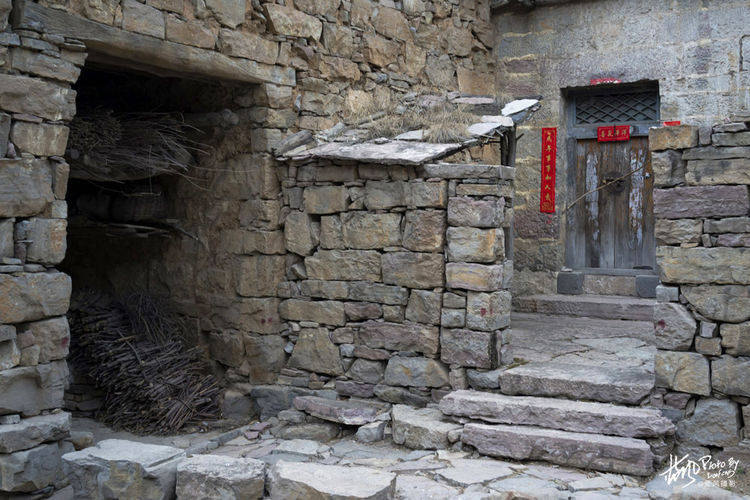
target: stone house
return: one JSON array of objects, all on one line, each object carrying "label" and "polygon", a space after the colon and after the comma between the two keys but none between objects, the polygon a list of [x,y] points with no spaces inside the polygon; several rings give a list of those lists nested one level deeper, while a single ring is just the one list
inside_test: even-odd
[{"label": "stone house", "polygon": [[[676,432],[687,445],[713,451],[738,445],[750,395],[747,303],[750,268],[748,242],[748,81],[747,2],[404,0],[257,1],[253,0],[0,0],[0,415],[23,439],[0,449],[1,491],[30,492],[65,483],[57,464],[40,471],[30,465],[41,460],[56,464],[71,445],[64,439],[71,421],[59,408],[83,411],[80,397],[65,398],[69,330],[65,317],[74,290],[92,287],[117,292],[138,288],[166,298],[191,324],[189,343],[203,347],[225,387],[224,411],[273,416],[300,396],[375,398],[396,404],[428,405],[456,388],[525,394],[659,407],[679,424]],[[103,183],[117,181],[122,191],[142,187],[120,171],[96,179],[72,163],[68,138],[74,117],[103,107],[117,113],[176,112],[202,134],[189,175],[158,177],[160,211],[169,228],[116,218]],[[558,386],[518,365],[501,378],[516,356],[511,349],[511,289],[519,311],[597,317],[655,321],[655,371],[622,372],[622,385],[609,379],[583,393],[570,392],[566,372]],[[347,141],[352,122],[361,126],[366,111],[397,110],[426,96],[471,110],[480,126],[465,139],[435,145],[427,140]],[[668,426],[622,445],[637,463],[613,469],[646,476],[665,458],[672,443]],[[541,128],[557,127],[556,213],[540,213]],[[486,436],[474,427],[464,442],[502,456],[495,442],[521,438]],[[106,225],[81,226],[77,217],[90,204],[106,203]],[[630,141],[599,143],[598,126],[627,125]],[[719,413],[733,424],[696,440],[697,428]],[[534,99],[534,107],[503,111],[503,104],[522,98]],[[54,420],[34,436],[35,419]],[[681,121],[682,126],[653,129],[666,121]],[[445,415],[466,416],[446,406]]]}]

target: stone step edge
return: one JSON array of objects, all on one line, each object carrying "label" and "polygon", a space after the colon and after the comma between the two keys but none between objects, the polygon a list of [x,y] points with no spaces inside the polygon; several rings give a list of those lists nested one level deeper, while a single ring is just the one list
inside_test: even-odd
[{"label": "stone step edge", "polygon": [[461,433],[461,442],[475,448],[479,454],[494,457],[500,457],[518,460],[537,460],[549,462],[557,465],[570,466],[595,470],[643,476],[650,476],[654,471],[655,456],[648,442],[642,439],[548,429],[531,426],[510,425],[495,425],[471,423],[465,425]]},{"label": "stone step edge", "polygon": [[443,397],[438,406],[445,416],[470,419],[474,423],[481,422],[533,426],[575,432],[582,432],[624,437],[649,438],[675,434],[675,426],[670,420],[663,416],[658,409],[569,399],[519,395],[509,395],[469,390],[459,390],[450,393]]},{"label": "stone step edge", "polygon": [[[604,319],[617,319],[627,321],[653,321],[652,311],[656,300],[627,296],[597,295],[576,295],[549,294],[513,297],[513,310],[517,312],[532,313],[560,316],[585,317]],[[553,304],[559,305],[553,308]]]}]

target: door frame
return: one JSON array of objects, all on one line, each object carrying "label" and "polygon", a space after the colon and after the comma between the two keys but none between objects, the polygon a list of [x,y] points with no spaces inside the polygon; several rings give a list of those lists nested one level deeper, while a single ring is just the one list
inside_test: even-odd
[{"label": "door frame", "polygon": [[[613,125],[630,125],[630,137],[648,137],[649,128],[661,125],[660,116],[661,108],[658,80],[645,82],[591,86],[562,89],[564,108],[566,183],[566,208],[576,199],[577,140],[586,139],[597,139],[597,127]],[[655,92],[657,119],[653,121],[640,121],[606,122],[580,125],[575,123],[575,115],[576,99],[594,94],[617,94],[650,91]],[[656,270],[640,269],[618,269],[588,268],[575,265],[576,246],[575,242],[576,226],[577,222],[573,214],[565,212],[565,266],[576,271],[581,271],[587,274],[622,275],[634,275],[656,274]]]}]

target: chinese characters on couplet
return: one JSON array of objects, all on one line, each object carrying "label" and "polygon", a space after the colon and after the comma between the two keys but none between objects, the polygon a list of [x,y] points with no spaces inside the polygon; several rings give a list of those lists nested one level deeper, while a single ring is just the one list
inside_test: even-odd
[{"label": "chinese characters on couplet", "polygon": [[542,135],[541,181],[540,200],[540,211],[544,213],[555,213],[555,182],[556,164],[557,142],[557,128],[542,128]]}]

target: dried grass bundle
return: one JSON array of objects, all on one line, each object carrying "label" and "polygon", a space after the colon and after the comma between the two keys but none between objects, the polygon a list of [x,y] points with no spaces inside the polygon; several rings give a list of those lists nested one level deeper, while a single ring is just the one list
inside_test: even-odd
[{"label": "dried grass bundle", "polygon": [[187,135],[191,128],[177,115],[165,113],[131,113],[115,114],[112,110],[96,109],[79,113],[71,122],[66,157],[71,166],[71,177],[103,181],[140,179],[163,174],[185,174],[194,163],[193,153],[201,150],[203,145],[190,140]]},{"label": "dried grass bundle", "polygon": [[97,416],[103,422],[117,429],[125,429],[134,433],[169,434],[177,432],[187,425],[197,425],[220,417],[218,402],[220,390],[217,380],[208,373],[208,368],[196,348],[185,348],[181,340],[184,335],[183,323],[160,302],[145,294],[134,294],[121,301],[114,300],[111,296],[93,291],[81,291],[73,297],[69,315],[72,343],[71,361],[81,372],[86,373],[105,394],[104,402]]}]

